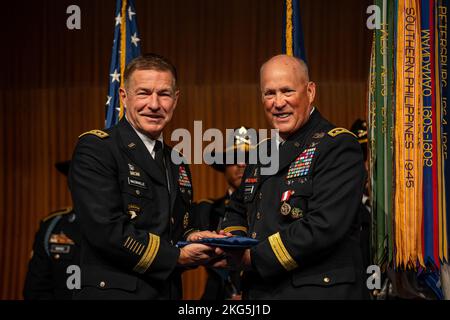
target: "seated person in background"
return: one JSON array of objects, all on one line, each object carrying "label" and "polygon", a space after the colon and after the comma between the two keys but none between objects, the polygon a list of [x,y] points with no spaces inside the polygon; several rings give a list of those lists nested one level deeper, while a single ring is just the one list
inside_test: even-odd
[{"label": "seated person in background", "polygon": [[[221,165],[213,162],[212,167],[216,170],[223,173],[227,182],[227,190],[224,196],[215,200],[208,199],[202,200],[195,206],[195,213],[200,221],[200,230],[209,230],[218,232],[221,230],[221,226],[225,213],[225,209],[233,192],[240,186],[242,177],[246,166],[245,162],[241,163],[233,160],[233,164],[225,164],[226,152],[216,155],[223,160]],[[240,270],[230,270],[207,267],[208,278],[202,298],[202,300],[221,300],[228,299],[239,300],[241,295],[240,292]],[[247,130],[244,126],[235,130],[234,145],[227,152],[235,153],[238,149],[246,152],[253,147],[247,135]],[[234,154],[231,158],[235,158]]]},{"label": "seated person in background", "polygon": [[[361,203],[360,208],[361,232],[360,236],[360,240],[363,262],[363,266],[365,270],[366,268],[372,264],[371,251],[371,206],[369,194],[368,183],[368,175],[367,175]],[[350,131],[356,135],[361,147],[363,153],[363,157],[367,174],[368,172],[368,157],[367,159],[368,149],[367,122],[361,119],[357,119],[351,127]]]},{"label": "seated person in background", "polygon": [[[36,300],[47,299],[68,300],[72,298],[73,291],[68,288],[66,283],[69,276],[66,269],[71,265],[79,265],[80,255],[80,233],[79,224],[75,213],[71,207],[69,207],[52,213],[42,220],[35,237],[31,259],[29,263],[24,287],[23,294],[25,300]],[[66,161],[55,164],[56,168],[67,177],[70,161]]]}]

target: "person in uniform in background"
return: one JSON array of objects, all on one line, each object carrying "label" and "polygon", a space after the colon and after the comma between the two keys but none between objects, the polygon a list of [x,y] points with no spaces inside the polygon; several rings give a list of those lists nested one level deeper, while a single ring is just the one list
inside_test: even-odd
[{"label": "person in uniform in background", "polygon": [[364,270],[367,270],[368,266],[372,265],[371,246],[371,206],[369,194],[368,183],[368,160],[367,156],[368,152],[368,145],[367,124],[366,120],[358,119],[351,125],[350,131],[356,135],[361,147],[363,153],[363,157],[367,174],[367,178],[364,189],[362,200],[360,207],[361,231],[361,248],[363,263]]},{"label": "person in uniform in background", "polygon": [[[72,265],[79,266],[80,256],[80,229],[77,217],[72,207],[69,207],[52,213],[41,221],[39,229],[36,234],[33,246],[32,256],[29,262],[28,269],[26,276],[23,294],[25,300],[40,300],[44,299],[71,300],[74,289],[69,289],[67,282],[68,277],[67,268]],[[58,170],[67,177],[70,161],[60,162],[55,165]]]},{"label": "person in uniform in background", "polygon": [[[216,200],[207,199],[201,200],[195,207],[195,213],[201,221],[199,230],[209,230],[218,232],[222,229],[221,226],[225,213],[225,209],[229,202],[231,196],[240,186],[246,165],[245,161],[241,163],[237,161],[236,150],[247,152],[246,159],[248,159],[248,152],[254,145],[247,133],[247,128],[242,127],[234,130],[235,134],[231,137],[234,141],[233,146],[227,152],[216,155],[221,159],[220,163],[213,162],[212,166],[214,169],[224,174],[227,184],[227,189],[224,196]],[[240,287],[240,270],[229,270],[207,267],[208,276],[204,292],[202,296],[202,300],[221,300],[228,299],[239,300],[241,296]],[[233,164],[226,164],[226,153],[233,153],[230,158],[234,159]]]},{"label": "person in uniform in background", "polygon": [[360,229],[359,212],[365,179],[365,171],[361,148],[354,134],[343,128],[337,128],[322,117],[318,110],[312,105],[315,95],[315,84],[310,81],[306,64],[300,59],[285,55],[272,57],[260,69],[262,101],[266,117],[271,127],[279,130],[279,136],[272,145],[279,150],[279,165],[276,174],[267,175],[263,164],[249,164],[244,174],[242,184],[232,196],[222,226],[224,232],[255,238],[260,242],[248,250],[224,250],[228,258],[227,265],[239,265],[245,270],[242,281],[243,299],[368,299],[360,247]]},{"label": "person in uniform in background", "polygon": [[123,77],[124,85],[119,91],[126,113],[118,124],[106,130],[92,130],[81,135],[73,155],[69,176],[69,184],[75,209],[79,214],[82,237],[81,268],[81,288],[73,299],[182,299],[181,273],[189,266],[207,263],[217,255],[222,255],[221,249],[201,244],[190,244],[180,249],[175,244],[186,236],[190,231],[191,204],[193,192],[189,168],[180,154],[164,143],[162,133],[164,129],[171,120],[177,104],[179,94],[176,69],[167,59],[156,54],[146,54],[134,59],[126,66]]}]

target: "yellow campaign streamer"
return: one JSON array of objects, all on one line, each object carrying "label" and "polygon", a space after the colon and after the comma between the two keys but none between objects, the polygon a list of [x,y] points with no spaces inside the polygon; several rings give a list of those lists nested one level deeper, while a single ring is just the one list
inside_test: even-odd
[{"label": "yellow campaign streamer", "polygon": [[287,0],[286,3],[286,54],[290,56],[293,56],[293,33],[292,16],[293,12],[292,7],[292,0]]},{"label": "yellow campaign streamer", "polygon": [[[121,40],[120,65],[120,71],[121,87],[123,87],[123,79],[126,61],[126,21],[127,13],[126,15],[127,0],[123,0],[122,2],[121,15]],[[119,119],[122,119],[124,113],[124,109],[122,101],[120,99],[120,108]]]},{"label": "yellow campaign streamer", "polygon": [[446,71],[447,73],[447,22],[446,17],[447,11],[446,7],[438,5],[437,10],[438,19],[436,19],[436,31],[435,35],[436,51],[435,49],[436,55],[435,61],[440,62],[435,64],[436,68],[436,95],[437,146],[438,170],[438,184],[439,206],[439,256],[441,261],[447,261],[448,257],[447,238],[446,203],[445,188],[444,158],[442,142],[443,140],[442,124],[443,114],[443,105],[447,103],[442,96],[441,89],[441,81],[446,81],[447,76]]},{"label": "yellow campaign streamer", "polygon": [[421,68],[420,23],[419,0],[399,0],[398,9],[397,50],[396,54],[397,66],[396,100],[395,151],[396,185],[394,205],[395,209],[396,255],[396,265],[406,267],[415,267],[417,260],[423,266],[421,230],[423,210],[422,205],[422,193],[423,163],[421,139],[423,133],[422,112]]}]

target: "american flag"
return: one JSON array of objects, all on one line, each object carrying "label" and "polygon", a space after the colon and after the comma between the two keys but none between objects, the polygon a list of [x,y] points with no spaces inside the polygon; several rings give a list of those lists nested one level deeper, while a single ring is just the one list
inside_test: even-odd
[{"label": "american flag", "polygon": [[119,97],[119,89],[123,82],[123,74],[126,64],[134,58],[140,55],[140,41],[137,26],[137,20],[134,0],[117,0],[116,4],[114,37],[109,76],[109,87],[106,104],[106,109],[105,128],[109,128],[117,123],[125,113]]}]

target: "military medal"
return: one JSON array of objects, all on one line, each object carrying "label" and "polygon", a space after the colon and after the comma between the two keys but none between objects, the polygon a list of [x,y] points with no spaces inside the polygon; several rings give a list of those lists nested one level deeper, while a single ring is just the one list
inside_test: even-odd
[{"label": "military medal", "polygon": [[301,209],[297,208],[293,208],[291,212],[292,217],[295,219],[301,218],[303,215],[303,213]]},{"label": "military medal", "polygon": [[286,216],[290,213],[291,207],[288,203],[284,202],[283,203],[281,207],[280,211],[282,215]]},{"label": "military medal", "polygon": [[289,214],[291,210],[291,206],[286,202],[290,199],[291,195],[295,193],[294,190],[287,190],[289,191],[285,191],[282,195],[281,201],[283,202],[280,209],[280,213],[285,216],[289,215]]}]

